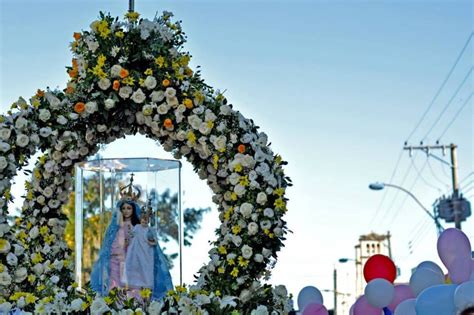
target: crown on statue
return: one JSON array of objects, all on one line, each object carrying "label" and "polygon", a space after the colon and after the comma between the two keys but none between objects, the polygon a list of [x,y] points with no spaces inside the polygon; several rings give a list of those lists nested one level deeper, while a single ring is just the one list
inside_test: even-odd
[{"label": "crown on statue", "polygon": [[[133,178],[134,174],[132,172],[129,184],[120,188],[120,195],[122,200],[129,201],[136,201],[140,198],[141,192],[139,188],[133,185]],[[134,190],[135,188],[136,192]]]}]

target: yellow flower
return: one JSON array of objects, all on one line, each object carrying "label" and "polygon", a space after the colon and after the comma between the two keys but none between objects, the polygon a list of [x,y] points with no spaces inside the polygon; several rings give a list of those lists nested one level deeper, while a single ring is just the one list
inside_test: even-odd
[{"label": "yellow flower", "polygon": [[187,66],[188,65],[191,58],[189,55],[184,55],[180,57],[178,63],[179,61],[179,64],[183,66]]},{"label": "yellow flower", "polygon": [[230,274],[235,278],[238,276],[239,271],[237,267],[234,267]]},{"label": "yellow flower", "polygon": [[132,86],[134,85],[134,81],[133,77],[130,76],[125,78],[122,81],[123,83],[127,85]]},{"label": "yellow flower", "polygon": [[104,298],[104,302],[108,305],[112,304],[113,302],[112,298],[111,298],[108,296]]},{"label": "yellow flower", "polygon": [[273,194],[278,195],[276,196],[282,197],[285,192],[285,189],[280,187],[280,188],[275,189],[273,192]]},{"label": "yellow flower", "polygon": [[193,95],[195,99],[195,103],[198,104],[202,104],[202,102],[203,102],[205,98],[203,94],[199,91],[195,91]]},{"label": "yellow flower", "polygon": [[243,168],[241,164],[239,163],[235,165],[234,170],[237,172],[241,172]]},{"label": "yellow flower", "polygon": [[35,264],[39,263],[43,261],[43,257],[42,257],[41,253],[33,253],[31,257],[33,259],[31,259],[33,264]]},{"label": "yellow flower", "polygon": [[135,12],[129,12],[125,14],[125,18],[127,18],[130,22],[134,22],[137,21],[140,15],[139,13]]},{"label": "yellow flower", "polygon": [[33,199],[34,195],[32,190],[28,190],[27,194],[26,199],[30,201]]},{"label": "yellow flower", "polygon": [[187,107],[185,108],[192,109],[193,107],[193,101],[191,99],[187,98],[186,97],[183,101],[183,104]]},{"label": "yellow flower", "polygon": [[178,293],[185,293],[187,291],[185,287],[183,286],[177,285],[175,288]]},{"label": "yellow flower", "polygon": [[160,56],[155,59],[155,63],[161,68],[165,65],[165,60],[163,56]]},{"label": "yellow flower", "polygon": [[55,299],[51,296],[47,297],[46,297],[42,299],[43,303],[47,304],[48,303],[54,300]]},{"label": "yellow flower", "polygon": [[193,144],[196,142],[196,138],[195,134],[191,131],[189,131],[187,135],[188,141]]},{"label": "yellow flower", "polygon": [[6,189],[4,193],[4,195],[5,199],[9,200],[11,196],[11,194],[10,189]]},{"label": "yellow flower", "polygon": [[34,275],[29,275],[28,278],[28,282],[32,283],[36,280],[36,276]]},{"label": "yellow flower", "polygon": [[145,289],[140,290],[140,295],[142,298],[146,298],[145,299],[150,297],[152,292],[151,291],[149,288],[145,288]]},{"label": "yellow flower", "polygon": [[29,221],[26,226],[28,230],[31,229],[32,225],[31,221],[30,223]]},{"label": "yellow flower", "polygon": [[236,201],[238,198],[237,194],[234,192],[232,192],[230,198],[231,196],[231,200],[233,201]]},{"label": "yellow flower", "polygon": [[42,226],[40,229],[40,233],[43,237],[44,236],[48,233],[49,229],[48,226]]},{"label": "yellow flower", "polygon": [[49,245],[54,242],[56,238],[54,234],[49,234],[51,235],[46,235],[48,236],[44,237],[44,241]]},{"label": "yellow flower", "polygon": [[232,227],[232,230],[233,234],[237,235],[238,234],[240,233],[241,229],[242,228],[238,225],[236,225]]},{"label": "yellow flower", "polygon": [[232,266],[235,265],[235,260],[233,259],[229,259],[227,260],[228,264],[228,265]]},{"label": "yellow flower", "polygon": [[221,297],[221,293],[220,290],[216,290],[215,293],[215,295],[219,297],[220,295]]},{"label": "yellow flower", "polygon": [[0,272],[1,274],[4,270],[4,265],[0,263]]},{"label": "yellow flower", "polygon": [[97,65],[100,65],[98,66],[103,67],[105,65],[106,57],[102,54],[100,55],[99,56],[97,60]]},{"label": "yellow flower", "polygon": [[153,74],[153,70],[150,68],[149,68],[143,73],[148,76],[154,75]]},{"label": "yellow flower", "polygon": [[219,267],[218,269],[218,273],[222,274],[225,273],[225,268],[223,267]]},{"label": "yellow flower", "polygon": [[[65,259],[64,261],[63,259],[64,267],[68,268],[67,267],[71,264],[71,261],[67,259]],[[74,282],[72,285],[73,288],[77,288],[78,286],[78,284]]]},{"label": "yellow flower", "polygon": [[121,31],[117,31],[116,33],[115,31],[115,36],[119,38],[123,38],[124,37],[124,33]]},{"label": "yellow flower", "polygon": [[222,245],[220,246],[219,246],[218,250],[220,254],[227,254],[227,252],[226,248]]},{"label": "yellow flower", "polygon": [[212,121],[208,121],[207,123],[207,127],[210,129],[212,129],[214,125],[214,122]]},{"label": "yellow flower", "polygon": [[107,38],[111,32],[108,26],[108,22],[105,20],[101,20],[97,25],[97,31],[99,32],[99,36],[100,36],[103,38]]},{"label": "yellow flower", "polygon": [[34,172],[34,174],[35,178],[39,180],[39,178],[40,180],[42,176],[40,171],[39,169],[35,169]]},{"label": "yellow flower", "polygon": [[10,296],[10,300],[12,301],[16,301],[25,295],[25,293],[21,292],[15,292],[14,294]]},{"label": "yellow flower", "polygon": [[278,165],[281,164],[282,160],[282,157],[280,155],[276,155],[275,159],[275,163]]},{"label": "yellow flower", "polygon": [[285,201],[281,198],[277,198],[279,199],[276,199],[274,203],[275,209],[281,210],[285,210],[286,209],[286,205]]},{"label": "yellow flower", "polygon": [[240,179],[240,185],[244,186],[244,187],[249,185],[249,183],[248,176],[242,176]]},{"label": "yellow flower", "polygon": [[25,296],[25,301],[27,304],[34,303],[37,299],[37,297],[36,297],[30,293],[27,293]]},{"label": "yellow flower", "polygon": [[41,104],[39,99],[35,97],[33,98],[32,99],[32,103],[33,107],[38,108],[40,105]]},{"label": "yellow flower", "polygon": [[246,268],[248,265],[249,264],[249,260],[245,260],[242,256],[239,256],[238,261],[239,266]]},{"label": "yellow flower", "polygon": [[37,291],[40,292],[44,290],[46,288],[45,285],[41,284],[43,285],[41,285],[37,287]]},{"label": "yellow flower", "polygon": [[[4,252],[8,251],[11,247],[10,243],[5,239],[0,239],[0,251],[4,253]],[[3,264],[2,267],[3,269]]]},{"label": "yellow flower", "polygon": [[218,169],[218,165],[219,157],[217,154],[214,154],[213,157],[213,165],[214,169],[218,170],[216,169]]}]

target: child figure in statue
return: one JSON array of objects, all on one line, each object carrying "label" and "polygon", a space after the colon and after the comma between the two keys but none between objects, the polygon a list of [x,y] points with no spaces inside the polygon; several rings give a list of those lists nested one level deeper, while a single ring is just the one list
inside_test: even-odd
[{"label": "child figure in statue", "polygon": [[149,221],[148,214],[142,211],[140,220],[140,224],[134,226],[133,231],[133,237],[127,252],[125,267],[126,265],[125,274],[125,281],[130,289],[135,289],[146,288],[153,289],[154,280],[153,276],[151,276],[154,264],[154,248],[157,244],[157,240],[149,235],[152,230],[149,226]]}]

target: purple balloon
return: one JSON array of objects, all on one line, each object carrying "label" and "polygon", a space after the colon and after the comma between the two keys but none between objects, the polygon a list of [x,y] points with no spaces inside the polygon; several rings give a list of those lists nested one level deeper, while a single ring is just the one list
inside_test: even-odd
[{"label": "purple balloon", "polygon": [[455,284],[459,284],[465,282],[469,280],[471,275],[471,260],[473,260],[469,257],[465,257],[459,256],[461,257],[455,257],[457,258],[453,261],[448,269],[450,278],[452,283]]},{"label": "purple balloon", "polygon": [[402,302],[408,299],[416,298],[410,286],[409,285],[401,284],[402,285],[397,285],[395,286],[395,290],[394,297],[391,303],[388,307],[392,312],[394,312],[397,306]]},{"label": "purple balloon", "polygon": [[319,303],[308,303],[310,304],[306,305],[302,313],[302,315],[328,315],[328,312],[324,305],[323,305]]},{"label": "purple balloon", "polygon": [[451,265],[457,257],[471,257],[471,245],[467,236],[461,231],[455,228],[449,228],[442,233],[438,239],[437,244],[437,250],[440,258],[444,265],[449,269]]},{"label": "purple balloon", "polygon": [[363,294],[356,302],[354,305],[353,314],[356,315],[380,315],[382,314],[382,310],[381,308],[377,308],[369,304],[367,300]]}]

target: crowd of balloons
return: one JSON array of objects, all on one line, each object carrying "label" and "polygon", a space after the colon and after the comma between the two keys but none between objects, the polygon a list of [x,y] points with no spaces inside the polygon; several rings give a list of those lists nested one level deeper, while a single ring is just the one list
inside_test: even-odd
[{"label": "crowd of balloons", "polygon": [[[449,273],[445,275],[441,267],[431,261],[424,261],[419,264],[412,275],[408,284],[394,284],[397,273],[395,264],[389,257],[382,255],[375,255],[370,257],[364,266],[364,277],[367,283],[364,294],[357,299],[350,309],[350,315],[469,315],[474,314],[474,262],[471,245],[467,236],[461,231],[453,227],[444,231],[439,237],[437,243],[438,255]],[[323,302],[322,294],[316,287],[308,286],[300,291],[297,302],[300,314],[305,315],[329,315],[328,311]]]}]

